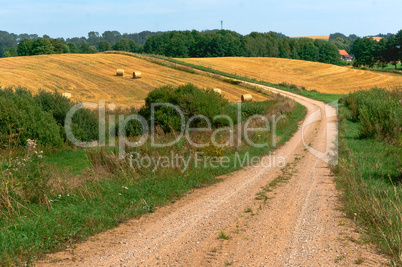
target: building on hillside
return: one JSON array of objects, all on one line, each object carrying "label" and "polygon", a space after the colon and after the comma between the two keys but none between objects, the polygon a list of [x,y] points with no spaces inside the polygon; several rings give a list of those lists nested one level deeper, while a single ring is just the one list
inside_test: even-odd
[{"label": "building on hillside", "polygon": [[350,61],[348,62],[352,61],[352,57],[345,51],[347,50],[339,50],[340,56],[341,54],[341,59],[343,60]]}]

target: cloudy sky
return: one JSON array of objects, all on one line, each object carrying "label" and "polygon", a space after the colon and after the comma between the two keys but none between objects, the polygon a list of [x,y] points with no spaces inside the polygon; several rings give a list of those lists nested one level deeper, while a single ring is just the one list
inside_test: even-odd
[{"label": "cloudy sky", "polygon": [[42,0],[0,0],[0,30],[16,33],[35,33],[41,36],[46,33],[52,37],[62,37],[87,36],[88,31],[97,31],[101,33],[107,30],[116,30],[122,33],[136,33],[144,30],[155,31],[180,30],[203,30],[220,28],[223,19],[223,27],[243,34],[247,34],[253,31],[264,32],[272,31],[281,32],[289,36],[326,35],[336,32],[341,32],[348,35],[354,33],[360,36],[371,35],[379,33],[395,33],[402,28],[401,18],[402,0],[339,0],[335,1],[317,0],[195,0],[188,1],[182,0],[150,0],[146,1],[128,0],[109,1],[101,0],[72,0],[68,1]]}]

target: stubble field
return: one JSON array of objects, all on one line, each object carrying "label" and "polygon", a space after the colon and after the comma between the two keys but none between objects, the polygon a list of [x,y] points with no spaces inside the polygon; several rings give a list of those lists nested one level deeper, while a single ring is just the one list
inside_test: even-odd
[{"label": "stubble field", "polygon": [[391,89],[402,84],[402,75],[398,74],[378,72],[354,69],[350,67],[344,67],[328,64],[297,60],[277,58],[254,58],[232,57],[224,58],[197,58],[180,59],[180,60],[225,72],[277,84],[284,83],[293,84],[299,86],[303,86],[308,90],[315,90],[322,93],[335,94],[345,94],[359,90],[372,88],[376,86]]},{"label": "stubble field", "polygon": [[[155,88],[167,85],[177,86],[183,84],[191,83],[200,88],[220,88],[224,96],[232,102],[238,102],[242,94],[251,93],[255,101],[267,100],[267,96],[246,88],[221,81],[208,77],[177,70],[152,63],[145,60],[129,56],[116,54],[64,54],[62,55],[49,55],[7,58],[0,59],[0,86],[23,86],[35,93],[40,88],[49,91],[56,89],[60,92],[72,93],[72,100],[88,102],[96,102],[100,100],[112,102],[121,107],[133,106],[138,107],[142,105],[147,94]],[[142,79],[132,79],[132,71],[138,71],[142,73]],[[124,77],[116,77],[116,69],[125,69]]]}]

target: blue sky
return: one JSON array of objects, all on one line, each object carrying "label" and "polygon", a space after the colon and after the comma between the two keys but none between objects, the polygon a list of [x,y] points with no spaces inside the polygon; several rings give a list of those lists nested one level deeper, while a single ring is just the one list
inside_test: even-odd
[{"label": "blue sky", "polygon": [[122,33],[135,33],[145,30],[156,31],[179,30],[203,30],[220,28],[220,21],[223,20],[225,29],[233,30],[242,34],[247,34],[253,31],[263,32],[274,31],[281,32],[289,36],[326,35],[336,32],[341,32],[348,35],[354,33],[360,36],[371,35],[379,33],[395,33],[402,28],[402,24],[400,19],[402,8],[402,0],[340,0],[336,1],[314,0],[196,0],[189,1],[181,0],[161,1],[163,0],[135,1],[119,0],[114,2],[102,0],[74,0],[66,1],[44,0],[6,0],[0,0],[0,30],[16,33],[35,33],[40,35],[47,34],[53,37],[64,37],[87,36],[88,31],[97,31],[101,33],[107,30],[116,30]]}]

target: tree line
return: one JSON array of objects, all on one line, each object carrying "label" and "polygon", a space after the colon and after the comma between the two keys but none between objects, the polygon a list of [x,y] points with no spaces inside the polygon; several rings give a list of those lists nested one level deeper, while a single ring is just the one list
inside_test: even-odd
[{"label": "tree line", "polygon": [[273,57],[297,59],[335,64],[340,62],[339,52],[336,46],[325,41],[305,38],[290,38],[282,34],[273,32],[263,33],[253,32],[245,36],[232,31],[224,30],[209,32],[201,32],[194,30],[192,31],[174,31],[168,32],[158,35],[151,36],[146,42],[143,49],[144,53],[163,55],[171,57],[222,57],[235,56],[258,57]]},{"label": "tree line", "polygon": [[[336,64],[340,62],[337,46],[321,40],[290,38],[280,33],[271,32],[267,33],[253,32],[245,36],[232,31],[224,30],[200,31],[191,31],[151,32],[146,31],[136,34],[121,34],[117,31],[106,31],[102,34],[93,31],[88,33],[88,37],[77,37],[65,39],[61,38],[53,39],[46,35],[42,37],[35,35],[17,35],[0,32],[0,45],[4,43],[3,52],[4,57],[67,53],[95,53],[110,50],[157,54],[174,57],[215,57],[236,56],[259,57],[276,57],[297,59]],[[1,41],[7,39],[8,43]]]},{"label": "tree line", "polygon": [[153,32],[146,31],[132,34],[122,34],[117,31],[106,31],[102,34],[92,31],[88,33],[88,37],[60,38],[54,39],[46,35],[40,37],[36,34],[16,34],[0,31],[0,57],[69,53],[94,53],[112,50],[163,55],[171,57],[221,57],[234,56],[257,57],[272,57],[296,59],[335,64],[341,64],[339,49],[346,50],[354,56],[354,66],[372,66],[378,64],[384,66],[389,63],[396,64],[401,60],[402,30],[395,34],[380,35],[384,38],[379,42],[369,38],[360,38],[353,34],[346,36],[340,33],[335,33],[330,35],[329,41],[304,38],[290,38],[281,33],[271,32],[265,33],[253,32],[247,35],[242,35],[233,31],[225,30],[196,31],[187,31]]},{"label": "tree line", "polygon": [[102,34],[92,31],[88,33],[88,37],[58,38],[51,38],[47,35],[40,37],[36,34],[19,34],[9,33],[5,31],[0,31],[0,57],[31,55],[49,54],[58,53],[92,53],[101,52],[109,50],[121,50],[135,52],[141,52],[141,48],[149,37],[157,34],[161,34],[161,32],[155,32],[145,31],[138,33],[126,33],[122,34],[117,31],[106,31]]},{"label": "tree line", "polygon": [[11,48],[3,54],[5,57],[16,56],[23,56],[36,55],[51,54],[74,53],[81,53],[90,54],[112,50],[133,52],[137,53],[142,52],[142,48],[132,40],[122,39],[118,41],[113,45],[104,39],[100,41],[97,46],[88,44],[87,42],[83,42],[82,44],[78,46],[73,42],[68,42],[59,39],[43,38],[40,37],[34,40],[29,39],[25,39],[19,42],[17,48]]},{"label": "tree line", "polygon": [[396,70],[398,62],[402,61],[402,29],[399,32],[377,41],[372,38],[359,38],[355,40],[351,48],[351,52],[354,56],[354,60],[353,64],[355,67],[366,66],[373,67],[374,65],[378,65],[384,67],[388,64],[393,64]]}]

